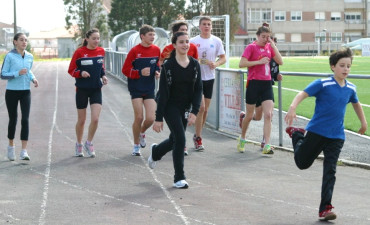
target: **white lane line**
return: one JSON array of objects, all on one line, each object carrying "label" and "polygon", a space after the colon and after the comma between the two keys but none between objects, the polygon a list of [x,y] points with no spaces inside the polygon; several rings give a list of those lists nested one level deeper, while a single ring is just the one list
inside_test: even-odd
[{"label": "white lane line", "polygon": [[[171,195],[167,190],[164,185],[160,182],[156,175],[153,171],[154,170],[150,169],[145,158],[142,156],[140,156],[143,162],[147,169],[151,174],[154,180],[160,187],[168,199],[174,207],[182,220],[186,225],[189,224],[188,218],[185,216],[181,208],[176,202]],[[114,112],[109,103],[107,104],[109,109],[109,110],[114,116],[119,125],[121,126],[125,134],[133,147],[134,143],[134,142],[131,136],[131,133],[125,128],[128,127],[132,127],[122,123],[116,113]],[[106,100],[103,101],[107,102]]]},{"label": "white lane line", "polygon": [[56,123],[56,119],[58,102],[58,79],[59,75],[58,68],[58,63],[57,66],[56,75],[55,96],[55,101],[53,116],[53,120],[51,128],[50,128],[48,145],[47,164],[45,171],[43,175],[45,178],[44,182],[44,186],[43,197],[41,207],[41,211],[39,219],[39,225],[41,225],[45,224],[46,209],[48,197],[49,185],[50,176],[51,160],[51,152],[52,148],[53,134]]},{"label": "white lane line", "polygon": [[[55,181],[79,190],[86,192],[106,198],[117,201],[126,203],[135,206],[150,209],[151,211],[155,211],[155,210],[165,214],[171,215],[177,217],[179,217],[179,215],[175,213],[165,210],[158,208],[153,207],[149,205],[142,204],[137,202],[129,201],[125,200],[121,198],[118,198],[114,196],[100,192],[89,189],[89,188],[74,184],[70,183],[70,182],[53,177],[50,178]],[[189,219],[199,223],[211,225],[215,225],[216,224],[208,222],[197,220],[198,219],[189,218]],[[39,172],[32,168],[30,168],[31,171],[42,176],[46,175],[40,172]]]}]

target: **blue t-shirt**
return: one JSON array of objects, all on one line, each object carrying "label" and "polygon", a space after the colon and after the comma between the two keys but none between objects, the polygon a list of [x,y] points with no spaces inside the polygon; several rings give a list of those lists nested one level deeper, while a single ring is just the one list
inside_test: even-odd
[{"label": "blue t-shirt", "polygon": [[342,88],[332,76],[331,78],[319,79],[314,81],[303,90],[310,96],[316,96],[316,104],[314,114],[307,126],[306,130],[328,138],[345,140],[344,127],[344,119],[347,103],[358,103],[358,98],[356,92],[356,86],[348,81],[345,81],[345,84]]}]

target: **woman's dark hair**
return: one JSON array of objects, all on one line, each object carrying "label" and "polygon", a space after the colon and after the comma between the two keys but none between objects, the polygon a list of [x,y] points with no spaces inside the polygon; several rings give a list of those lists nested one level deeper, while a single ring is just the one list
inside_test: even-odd
[{"label": "woman's dark hair", "polygon": [[179,31],[180,27],[184,25],[188,27],[188,24],[187,23],[183,21],[179,21],[179,22],[174,23],[171,28],[172,34],[173,34]]},{"label": "woman's dark hair", "polygon": [[23,35],[26,36],[24,33],[16,33],[14,36],[13,40],[13,44],[14,46],[14,41],[16,41],[20,38],[19,37]]},{"label": "woman's dark hair", "polygon": [[[174,44],[176,44],[178,37],[186,35],[188,36],[188,33],[184,32],[177,32],[175,33],[174,33],[171,39],[171,43]],[[177,50],[173,49],[170,55],[170,59],[171,58],[175,57],[176,53],[176,51]]]},{"label": "woman's dark hair", "polygon": [[340,59],[343,58],[350,58],[352,63],[353,57],[353,53],[351,49],[349,48],[345,48],[340,50],[339,50],[335,52],[330,55],[329,60],[330,66],[335,66]]},{"label": "woman's dark hair", "polygon": [[263,23],[263,25],[257,29],[256,35],[258,35],[258,36],[262,33],[271,33],[271,29],[269,28],[269,24],[267,23]]},{"label": "woman's dark hair", "polygon": [[87,46],[88,42],[87,42],[86,38],[88,38],[94,33],[99,33],[99,30],[96,28],[94,28],[90,30],[85,33],[85,36],[82,46]]}]

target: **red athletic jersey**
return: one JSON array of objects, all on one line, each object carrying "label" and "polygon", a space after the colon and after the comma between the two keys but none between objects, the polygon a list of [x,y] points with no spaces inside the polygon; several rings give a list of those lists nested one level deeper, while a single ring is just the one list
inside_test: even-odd
[{"label": "red athletic jersey", "polygon": [[[169,58],[170,54],[174,48],[172,44],[168,44],[163,50],[160,56],[160,60],[165,60],[163,59]],[[188,56],[192,56],[193,58],[198,59],[198,51],[196,45],[195,45],[192,43],[190,43],[189,50],[187,54]]]},{"label": "red athletic jersey", "polygon": [[132,79],[139,79],[141,76],[141,70],[146,67],[151,67],[151,75],[155,76],[154,75],[155,71],[159,71],[158,61],[160,55],[160,51],[159,47],[153,44],[148,47],[144,47],[143,45],[139,44],[135,46],[129,51],[129,52],[125,60],[124,64],[122,68],[122,72],[127,78]]}]

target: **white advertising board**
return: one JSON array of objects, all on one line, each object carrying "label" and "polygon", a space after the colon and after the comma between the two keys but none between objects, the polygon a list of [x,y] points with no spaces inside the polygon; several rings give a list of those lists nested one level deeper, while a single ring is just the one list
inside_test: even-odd
[{"label": "white advertising board", "polygon": [[235,132],[240,133],[239,122],[239,116],[241,109],[241,97],[243,94],[241,88],[241,84],[240,73],[232,71],[223,71],[220,75],[220,91],[219,114],[219,129],[230,132]]}]

